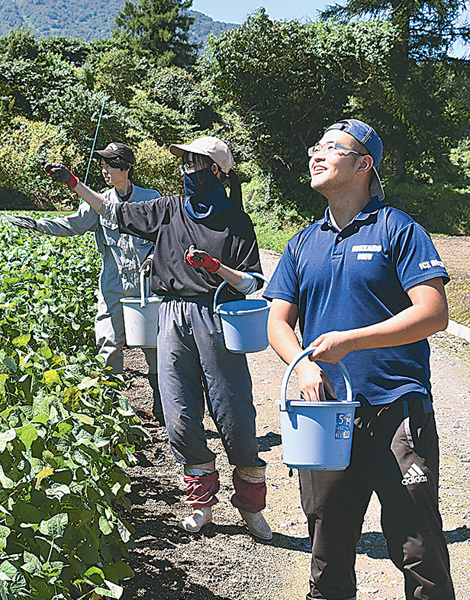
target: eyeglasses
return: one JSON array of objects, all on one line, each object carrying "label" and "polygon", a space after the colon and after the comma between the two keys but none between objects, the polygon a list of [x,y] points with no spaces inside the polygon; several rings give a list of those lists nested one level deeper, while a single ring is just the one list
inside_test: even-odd
[{"label": "eyeglasses", "polygon": [[179,167],[181,174],[189,174],[201,171],[207,169],[211,167],[212,163],[205,161],[199,161],[197,162],[185,162],[181,165]]},{"label": "eyeglasses", "polygon": [[346,147],[336,142],[330,141],[323,144],[318,143],[308,149],[308,156],[312,157],[320,152],[329,153],[333,152],[338,149],[347,151],[354,154],[361,156],[365,156],[365,154],[356,151]]},{"label": "eyeglasses", "polygon": [[197,170],[196,165],[191,162],[187,162],[189,163],[184,163],[178,167],[181,173],[182,174],[187,173],[187,174],[196,172]]}]

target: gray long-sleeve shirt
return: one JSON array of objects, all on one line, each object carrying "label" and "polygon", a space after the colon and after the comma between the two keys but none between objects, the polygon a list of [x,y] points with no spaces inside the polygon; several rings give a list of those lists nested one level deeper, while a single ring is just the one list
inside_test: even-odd
[{"label": "gray long-sleeve shirt", "polygon": [[[44,218],[37,221],[38,228],[41,233],[62,237],[82,235],[88,231],[94,232],[97,249],[102,259],[103,267],[100,278],[100,290],[105,298],[108,293],[122,292],[124,296],[138,295],[139,276],[138,271],[141,263],[146,257],[153,245],[150,241],[130,235],[120,233],[117,223],[102,217],[84,201],[74,214],[64,217],[49,219]],[[126,202],[130,204],[154,199],[161,196],[157,191],[143,188],[133,185],[131,196]],[[103,193],[105,199],[114,203],[123,203],[113,187]]]}]

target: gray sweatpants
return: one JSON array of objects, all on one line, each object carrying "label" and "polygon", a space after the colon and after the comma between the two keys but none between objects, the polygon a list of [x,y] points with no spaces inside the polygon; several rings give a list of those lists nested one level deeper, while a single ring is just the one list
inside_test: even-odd
[{"label": "gray sweatpants", "polygon": [[205,396],[210,414],[217,428],[231,464],[241,467],[263,467],[266,463],[258,457],[258,443],[256,438],[255,421],[256,412],[253,404],[251,379],[245,356],[232,353],[226,349],[219,315],[213,313],[212,301],[209,297],[187,298],[166,297],[161,305],[159,312],[159,328],[157,345],[159,383],[170,444],[176,460],[187,465],[209,463],[215,459],[215,454],[207,447],[203,421]]}]

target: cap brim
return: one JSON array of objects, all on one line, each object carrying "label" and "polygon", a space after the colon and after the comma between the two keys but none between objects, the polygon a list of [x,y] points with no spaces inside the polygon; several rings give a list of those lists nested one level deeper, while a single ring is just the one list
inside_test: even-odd
[{"label": "cap brim", "polygon": [[378,197],[379,200],[382,200],[385,196],[382,184],[377,171],[373,166],[373,172],[375,176],[371,182],[370,187],[370,191],[371,197]]},{"label": "cap brim", "polygon": [[178,157],[182,157],[185,152],[191,152],[201,154],[201,153],[200,149],[199,152],[194,146],[190,145],[173,144],[169,146],[169,151],[174,155]]},{"label": "cap brim", "polygon": [[93,153],[93,157],[96,158],[119,158],[118,154],[111,151],[103,150],[95,150]]}]

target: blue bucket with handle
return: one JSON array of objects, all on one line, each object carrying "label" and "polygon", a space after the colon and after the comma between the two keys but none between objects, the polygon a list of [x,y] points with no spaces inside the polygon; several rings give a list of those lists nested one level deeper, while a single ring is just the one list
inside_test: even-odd
[{"label": "blue bucket with handle", "polygon": [[[267,322],[271,303],[265,299],[247,298],[240,300],[227,302],[217,305],[219,294],[227,283],[225,280],[218,288],[214,297],[214,312],[220,315],[226,349],[237,354],[257,352],[264,350],[268,347]],[[247,273],[262,280],[266,283],[269,281],[263,276],[257,273]]]},{"label": "blue bucket with handle", "polygon": [[287,400],[286,395],[288,382],[294,368],[298,362],[313,352],[314,348],[308,348],[297,355],[287,368],[281,386],[281,398],[278,402],[280,409],[280,414],[283,456],[283,463],[292,468],[310,470],[324,470],[333,471],[346,469],[350,461],[355,410],[361,403],[352,401],[352,390],[350,376],[344,364],[340,361],[336,364],[341,370],[346,386],[346,399],[342,401],[311,402],[303,400]]}]

